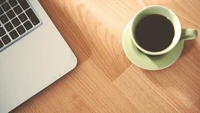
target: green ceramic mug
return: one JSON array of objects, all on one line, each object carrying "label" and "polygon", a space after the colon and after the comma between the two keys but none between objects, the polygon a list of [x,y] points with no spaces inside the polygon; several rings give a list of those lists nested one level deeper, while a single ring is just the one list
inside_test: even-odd
[{"label": "green ceramic mug", "polygon": [[[167,8],[162,6],[157,6],[158,5],[154,6],[149,6],[143,9],[137,13],[134,17],[131,22],[131,35],[133,43],[137,46],[136,47],[144,53],[148,55],[162,55],[168,52],[174,48],[178,43],[179,41],[184,40],[190,40],[196,38],[198,33],[197,30],[193,29],[182,29],[180,21],[176,14],[174,12]],[[138,44],[136,38],[135,33],[137,24],[141,21],[140,20],[149,15],[152,15],[155,14],[161,15],[165,17],[169,20],[170,20],[174,28],[174,36],[170,45],[166,48],[160,51],[153,52],[143,48]],[[153,25],[152,28],[153,30]],[[152,37],[147,37],[150,38]]]}]

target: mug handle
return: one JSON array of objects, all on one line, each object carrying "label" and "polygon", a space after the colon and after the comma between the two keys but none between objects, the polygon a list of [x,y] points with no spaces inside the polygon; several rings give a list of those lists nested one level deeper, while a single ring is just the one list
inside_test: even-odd
[{"label": "mug handle", "polygon": [[194,29],[182,29],[181,38],[183,40],[190,40],[195,39],[198,35],[198,31]]}]

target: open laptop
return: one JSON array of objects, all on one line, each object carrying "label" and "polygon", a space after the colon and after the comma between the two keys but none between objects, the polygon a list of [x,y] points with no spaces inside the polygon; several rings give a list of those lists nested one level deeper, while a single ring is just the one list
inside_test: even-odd
[{"label": "open laptop", "polygon": [[67,73],[75,67],[77,63],[77,60],[75,56],[48,16],[37,0],[0,0],[0,113],[6,113],[17,107],[28,99],[42,90]]}]

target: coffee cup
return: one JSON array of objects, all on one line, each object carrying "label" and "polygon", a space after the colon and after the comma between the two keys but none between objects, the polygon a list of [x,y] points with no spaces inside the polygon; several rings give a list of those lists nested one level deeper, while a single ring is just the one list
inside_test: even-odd
[{"label": "coffee cup", "polygon": [[156,5],[154,6],[150,6],[146,7],[137,13],[134,17],[131,22],[131,34],[132,40],[133,42],[140,51],[148,55],[162,55],[167,53],[175,47],[175,46],[180,42],[178,41],[195,39],[196,38],[198,33],[197,30],[193,29],[182,29],[180,21],[176,14],[171,10],[165,7]]}]

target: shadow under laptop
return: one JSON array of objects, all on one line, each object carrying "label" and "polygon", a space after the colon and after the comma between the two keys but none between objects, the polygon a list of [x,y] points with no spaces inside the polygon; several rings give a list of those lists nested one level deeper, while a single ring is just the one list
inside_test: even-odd
[{"label": "shadow under laptop", "polygon": [[[121,35],[118,35],[115,33],[111,32],[107,25],[105,25],[101,19],[92,11],[94,9],[90,9],[80,1],[61,1],[57,2],[56,0],[48,4],[47,5],[46,0],[41,0],[41,3],[63,36],[74,52],[77,57],[78,61],[78,64],[80,64],[86,60],[90,58],[94,64],[98,66],[107,76],[110,80],[115,80],[127,67],[131,65],[131,64],[125,56],[122,47],[121,39]],[[116,69],[112,67],[116,65]],[[122,32],[117,34],[122,34],[123,30]],[[117,66],[120,65],[122,66]]]},{"label": "shadow under laptop", "polygon": [[[53,1],[47,4],[48,1],[44,0],[40,0],[40,2],[43,7],[46,11],[57,28],[61,34],[72,50],[76,56],[78,60],[78,64],[79,64],[86,60],[90,57],[92,53],[90,47],[91,49],[91,46],[88,41],[87,38],[87,34],[83,33],[85,32],[82,24],[83,24],[82,20],[80,21],[78,21],[82,18],[76,19],[73,14],[70,14],[74,11],[70,11],[65,8],[67,6],[64,6],[62,7],[61,1],[59,1],[59,4],[57,1]],[[63,5],[65,5],[64,2]],[[52,6],[49,6],[50,5]]]}]

